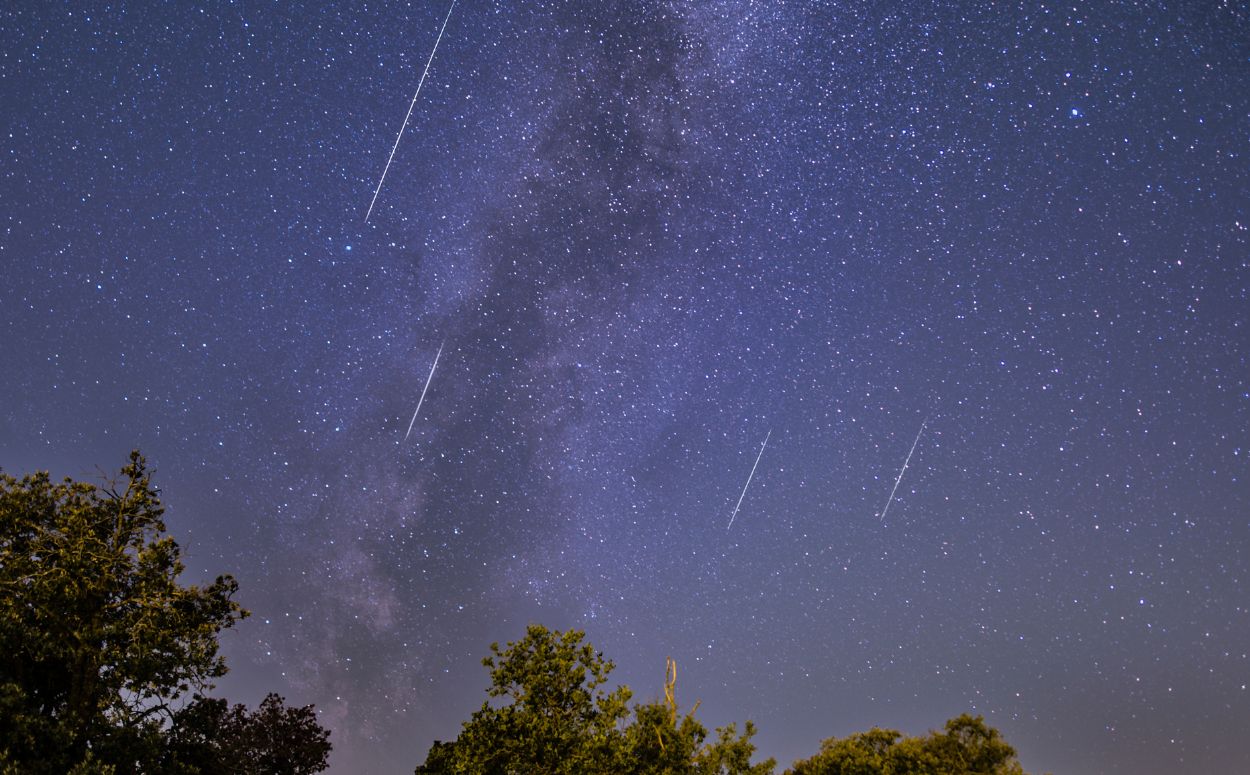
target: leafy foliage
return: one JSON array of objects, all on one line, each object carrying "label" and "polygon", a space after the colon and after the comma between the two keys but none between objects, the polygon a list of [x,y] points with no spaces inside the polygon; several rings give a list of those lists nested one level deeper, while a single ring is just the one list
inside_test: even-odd
[{"label": "leafy foliage", "polygon": [[619,759],[619,769],[641,775],[662,775],[691,772],[695,758],[699,752],[707,735],[706,728],[689,713],[685,714],[678,721],[671,707],[658,702],[635,705],[633,723],[624,729]]},{"label": "leafy foliage", "polygon": [[706,728],[694,718],[693,711],[678,717],[675,707],[659,703],[635,705],[633,722],[623,731],[624,742],[616,771],[638,775],[771,775],[776,764],[772,758],[752,766],[750,761],[755,751],[754,744],[749,741],[756,731],[751,721],[746,722],[744,732],[739,736],[734,723],[716,730],[716,739],[710,743],[705,742],[708,736]]},{"label": "leafy foliage", "polygon": [[771,758],[754,766],[750,762],[755,750],[754,744],[749,741],[756,732],[754,724],[746,720],[743,733],[738,736],[734,723],[717,729],[717,740],[711,744],[706,746],[696,755],[694,771],[697,775],[771,775],[775,766],[775,760]]},{"label": "leafy foliage", "polygon": [[[677,667],[670,661],[664,701],[636,704],[631,717],[626,706],[632,693],[624,685],[609,693],[603,688],[614,665],[582,640],[585,634],[574,629],[563,633],[532,624],[523,639],[502,649],[495,643],[484,663],[491,671],[490,697],[503,704],[487,702],[464,725],[455,742],[435,742],[416,775],[519,775],[523,773],[578,773],[600,775],[771,775],[776,767],[773,759],[753,764],[755,726],[748,720],[740,735],[735,724],[717,729],[715,739],[709,742],[707,729],[690,712],[679,714],[674,691]],[[908,738],[893,730],[879,729],[825,741],[816,756],[796,762],[786,775],[1024,775],[1013,748],[980,717],[964,714],[947,722],[944,731]]]},{"label": "leafy foliage", "polygon": [[964,714],[946,722],[944,733],[934,731],[922,737],[902,737],[898,731],[877,728],[841,739],[833,738],[823,741],[820,753],[808,759],[797,762],[787,775],[1024,775],[1014,749],[1003,740],[997,730],[986,725],[981,717]]},{"label": "leafy foliage", "polygon": [[749,761],[755,747],[748,741],[755,731],[749,721],[741,738],[732,725],[718,731],[717,741],[705,746],[706,729],[688,713],[679,720],[674,706],[658,703],[638,704],[628,725],[630,690],[623,685],[610,693],[603,688],[614,665],[583,641],[583,631],[554,632],[531,624],[524,638],[501,649],[496,642],[483,663],[491,672],[490,698],[508,700],[500,706],[487,701],[463,726],[460,736],[452,743],[435,742],[417,773],[481,774],[544,773],[646,775],[766,775],[774,770],[772,760],[752,767]]},{"label": "leafy foliage", "polygon": [[[277,694],[269,694],[256,711],[201,695],[227,670],[218,652],[218,635],[248,615],[233,599],[238,584],[226,575],[205,586],[182,586],[180,550],[162,523],[163,509],[142,457],[135,451],[116,482],[100,486],[68,480],[55,485],[44,472],[17,479],[0,472],[0,775],[63,773],[74,775],[304,775],[325,770],[331,746],[311,707],[289,708]],[[523,638],[502,648],[495,642],[483,662],[492,677],[487,699],[450,743],[435,742],[417,773],[469,775],[772,775],[774,759],[753,764],[755,726],[747,720],[740,735],[734,723],[717,729],[713,740],[691,711],[680,715],[675,698],[676,666],[670,661],[664,701],[630,705],[629,687],[606,688],[614,664],[586,642],[582,631],[557,632],[532,624]],[[947,722],[943,731],[912,738],[884,728],[825,741],[816,756],[796,762],[786,775],[1024,775],[1013,748],[981,718],[964,714]]]},{"label": "leafy foliage", "polygon": [[[218,748],[236,744],[253,752],[274,749],[282,735],[295,734],[308,742],[306,761],[313,761],[321,743],[320,769],[329,745],[308,709],[284,709],[275,694],[252,716],[241,716],[242,706],[225,713],[223,701],[200,700],[180,712],[174,709],[182,697],[207,690],[227,669],[218,651],[218,635],[248,614],[232,599],[238,588],[234,579],[225,575],[204,586],[178,584],[183,567],[179,545],[166,532],[162,506],[143,457],[135,451],[117,480],[103,486],[74,481],[52,482],[46,471],[18,479],[0,473],[0,772],[104,774],[140,772],[311,772],[317,770],[262,762],[261,769],[168,769],[171,722],[179,721],[184,730],[211,717],[217,720]],[[267,744],[256,737],[264,732],[272,736]]]},{"label": "leafy foliage", "polygon": [[227,700],[199,697],[175,714],[165,747],[163,769],[170,772],[231,773],[235,775],[305,775],[325,770],[331,748],[328,731],[319,725],[312,706],[293,708],[285,706],[283,698],[271,692],[251,714],[241,703],[229,708]]},{"label": "leafy foliage", "polygon": [[451,745],[436,745],[425,765],[416,772],[511,773],[540,772],[558,774],[611,772],[620,735],[616,725],[627,715],[628,689],[623,687],[609,693],[602,688],[614,665],[582,640],[582,632],[555,633],[533,624],[523,638],[502,650],[497,642],[490,646],[492,654],[482,661],[491,673],[492,684],[487,693],[493,698],[506,698],[511,701],[496,708],[488,701],[465,723],[458,739]]}]

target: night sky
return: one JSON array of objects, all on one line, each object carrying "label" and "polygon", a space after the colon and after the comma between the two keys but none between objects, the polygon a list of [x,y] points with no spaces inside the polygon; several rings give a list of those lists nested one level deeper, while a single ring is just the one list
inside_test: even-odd
[{"label": "night sky", "polygon": [[[192,581],[233,572],[252,616],[222,639],[232,672],[217,687],[230,700],[255,703],[269,690],[317,707],[333,734],[332,773],[407,773],[485,699],[487,645],[518,638],[528,622],[585,629],[641,700],[660,696],[667,654],[680,666],[678,698],[710,726],[753,718],[761,751],[787,765],[829,737],[882,725],[918,734],[965,710],[982,714],[1016,746],[1026,770],[1074,773],[1250,772],[1250,20],[1242,3],[1044,3],[459,1],[367,224],[365,214],[449,6],[444,1],[300,7],[288,2],[65,4],[19,0],[0,11],[0,468],[93,478],[138,446],[153,464]],[[440,345],[442,352],[410,435],[404,437]]]}]

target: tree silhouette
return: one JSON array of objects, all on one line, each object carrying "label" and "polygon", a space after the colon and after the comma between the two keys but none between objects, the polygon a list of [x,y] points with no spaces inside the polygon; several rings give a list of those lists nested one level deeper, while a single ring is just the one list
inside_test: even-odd
[{"label": "tree silhouette", "polygon": [[[207,586],[180,585],[181,549],[164,527],[162,506],[143,457],[136,450],[116,480],[103,485],[71,481],[53,483],[46,471],[18,479],[0,472],[0,773],[102,775],[113,773],[302,773],[323,770],[330,743],[309,708],[289,709],[273,694],[250,716],[239,706],[228,710],[224,700],[198,699],[179,711],[183,698],[207,691],[227,667],[218,652],[218,635],[248,615],[233,599],[238,587],[232,576],[220,576]],[[220,767],[189,769],[171,758],[176,738],[187,744],[192,729],[212,733],[211,752],[248,752]]]},{"label": "tree silhouette", "polygon": [[720,729],[714,742],[705,746],[706,729],[688,713],[679,717],[669,684],[667,701],[637,705],[628,724],[630,689],[624,685],[609,693],[603,688],[614,665],[583,640],[584,632],[573,630],[562,633],[530,624],[525,637],[502,648],[492,643],[490,656],[482,661],[492,674],[488,697],[508,700],[502,704],[487,702],[463,725],[459,737],[451,743],[434,742],[423,765],[416,768],[417,775],[542,773],[595,775],[766,775],[773,771],[773,760],[751,766],[753,726],[748,722],[741,737],[733,725]]},{"label": "tree silhouette", "polygon": [[230,707],[224,699],[198,697],[190,704],[175,714],[169,732],[162,764],[164,769],[171,772],[192,770],[207,775],[214,773],[241,775],[307,775],[325,770],[331,746],[328,740],[329,732],[318,724],[313,706],[294,708],[285,706],[283,698],[270,692],[255,712],[248,713],[246,707],[240,704]]}]

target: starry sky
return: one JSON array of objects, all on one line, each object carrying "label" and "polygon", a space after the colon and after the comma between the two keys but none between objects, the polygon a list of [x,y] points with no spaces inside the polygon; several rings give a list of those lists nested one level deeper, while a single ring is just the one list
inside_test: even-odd
[{"label": "starry sky", "polygon": [[[407,773],[485,699],[487,645],[521,636],[527,623],[583,628],[641,700],[660,696],[667,654],[679,663],[678,698],[710,726],[753,718],[761,752],[789,765],[828,737],[883,725],[918,734],[965,710],[982,714],[1017,747],[1026,770],[1076,774],[1250,771],[1250,249],[1250,15],[1241,3],[979,3],[636,0],[610,3],[461,0],[454,9],[368,222],[365,213],[449,6],[443,2],[18,3],[0,9],[0,468],[93,478],[139,446],[154,466],[193,581],[233,572],[253,616],[222,639],[231,670],[218,692],[252,704],[270,690],[317,707],[333,734],[332,773]],[[420,414],[404,437],[440,345]]]}]

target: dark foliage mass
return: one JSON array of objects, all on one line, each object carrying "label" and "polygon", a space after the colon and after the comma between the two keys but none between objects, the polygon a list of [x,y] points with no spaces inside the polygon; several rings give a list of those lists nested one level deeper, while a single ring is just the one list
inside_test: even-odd
[{"label": "dark foliage mass", "polygon": [[169,733],[166,754],[171,765],[204,773],[235,773],[239,775],[305,775],[325,770],[331,748],[328,731],[319,725],[312,707],[294,708],[286,707],[282,697],[270,692],[256,711],[249,713],[241,703],[230,707],[225,699],[199,697],[175,714]]},{"label": "dark foliage mass", "polygon": [[226,575],[205,586],[181,585],[180,547],[165,531],[162,506],[142,456],[134,452],[118,478],[102,486],[69,480],[56,484],[43,472],[19,479],[0,473],[0,767],[23,773],[309,773],[324,769],[330,743],[310,708],[285,708],[280,697],[270,694],[255,713],[198,696],[228,669],[218,651],[218,635],[248,615],[233,598],[238,584]]},{"label": "dark foliage mass", "polygon": [[[327,768],[331,744],[312,707],[286,707],[283,698],[270,692],[255,710],[203,695],[227,669],[218,651],[218,634],[248,615],[233,598],[238,584],[226,575],[205,586],[180,585],[180,548],[164,529],[162,506],[142,457],[136,451],[115,481],[102,486],[67,480],[55,485],[45,472],[18,479],[0,473],[0,774],[149,775],[309,775]],[[607,687],[614,664],[586,642],[582,631],[558,632],[532,624],[520,640],[491,648],[483,663],[492,677],[487,699],[451,742],[435,742],[417,775],[772,775],[774,759],[753,763],[755,725],[726,725],[710,735],[691,710],[681,713],[675,696],[676,664],[669,661],[663,700],[632,705],[628,686]],[[817,755],[795,763],[788,775],[1024,775],[1013,748],[980,718],[962,715],[947,722],[943,731],[912,738],[884,729],[826,740]]]},{"label": "dark foliage mass", "polygon": [[832,738],[823,742],[820,753],[808,759],[796,762],[788,775],[1024,775],[1012,747],[1003,741],[998,731],[986,725],[982,718],[964,714],[947,722],[944,732],[931,732],[925,736],[903,737],[899,731],[877,728],[841,739]]},{"label": "dark foliage mass", "polygon": [[623,686],[609,692],[603,688],[614,665],[583,640],[584,633],[574,630],[562,633],[531,624],[523,638],[504,647],[492,643],[490,656],[482,661],[491,673],[490,698],[507,700],[493,705],[489,699],[463,726],[460,736],[451,743],[436,742],[416,774],[484,773],[623,774],[762,775],[773,772],[774,760],[751,766],[753,726],[748,722],[741,736],[733,725],[719,730],[715,741],[706,744],[707,730],[689,713],[679,716],[671,684],[665,702],[636,705],[630,719],[630,688]]},{"label": "dark foliage mass", "polygon": [[[523,638],[501,649],[496,643],[483,663],[491,672],[490,699],[465,723],[454,742],[435,742],[416,775],[508,775],[524,773],[583,773],[589,775],[771,775],[776,767],[773,759],[753,764],[755,726],[748,720],[741,735],[733,724],[720,729],[709,743],[706,729],[691,712],[679,713],[674,693],[675,668],[671,663],[665,701],[627,706],[632,693],[626,685],[609,692],[603,688],[614,664],[583,641],[584,633],[574,630],[561,633],[531,624]],[[795,763],[786,775],[1024,775],[1013,748],[980,718],[965,714],[946,722],[945,730],[918,737],[903,737],[898,731],[877,729],[843,739],[826,739],[817,755]]]}]

